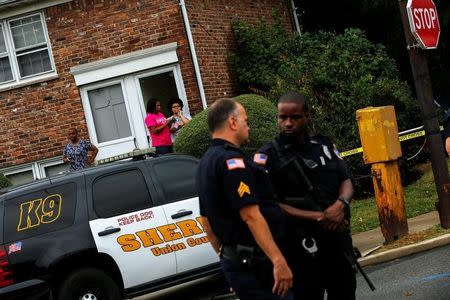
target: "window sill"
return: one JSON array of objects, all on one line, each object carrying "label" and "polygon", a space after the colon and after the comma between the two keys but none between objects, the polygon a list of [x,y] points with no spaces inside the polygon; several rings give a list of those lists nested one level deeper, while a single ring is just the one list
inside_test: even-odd
[{"label": "window sill", "polygon": [[34,84],[43,82],[48,81],[59,78],[59,75],[55,73],[49,73],[51,74],[47,74],[34,78],[32,78],[13,83],[7,84],[4,86],[0,86],[0,92],[7,91],[23,87]]}]

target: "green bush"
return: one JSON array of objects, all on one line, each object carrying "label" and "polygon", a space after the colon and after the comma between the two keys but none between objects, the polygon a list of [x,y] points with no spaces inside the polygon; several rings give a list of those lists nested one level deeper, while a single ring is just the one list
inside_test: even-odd
[{"label": "green bush", "polygon": [[[331,136],[341,151],[352,149],[360,146],[359,135],[355,115],[357,109],[372,106],[394,105],[400,131],[418,126],[422,123],[418,106],[407,84],[399,79],[399,74],[394,60],[387,55],[383,46],[371,43],[362,31],[357,29],[347,29],[342,35],[328,32],[308,33],[301,35],[286,32],[276,19],[273,25],[262,23],[256,27],[240,22],[233,23],[233,28],[237,41],[237,49],[230,57],[230,63],[243,88],[255,87],[267,93],[269,99],[275,103],[280,96],[290,90],[300,91],[309,98],[312,118],[311,127],[312,131]],[[364,166],[360,155],[348,158],[354,175],[364,175],[369,174],[368,168]],[[414,145],[403,151],[404,156],[409,156],[418,148]],[[408,161],[401,170],[406,174],[415,162]]]},{"label": "green bush", "polygon": [[[266,142],[272,139],[277,133],[276,114],[277,116],[276,108],[272,103],[263,97],[257,95],[247,94],[233,98],[243,105],[247,112],[248,118],[248,122],[250,129],[250,143],[244,149],[248,154],[252,153]],[[180,131],[174,144],[175,152],[193,155],[199,158],[205,153],[210,144],[210,136],[207,124],[207,118],[208,108],[198,114],[184,127]]]},{"label": "green bush", "polygon": [[2,189],[7,187],[12,186],[12,185],[9,179],[5,176],[3,175],[5,174],[0,173],[0,189]]}]

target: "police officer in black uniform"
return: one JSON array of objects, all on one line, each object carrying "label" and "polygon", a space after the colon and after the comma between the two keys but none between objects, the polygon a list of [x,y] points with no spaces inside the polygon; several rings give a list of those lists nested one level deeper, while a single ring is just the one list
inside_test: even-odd
[{"label": "police officer in black uniform", "polygon": [[212,246],[219,255],[222,268],[226,278],[231,287],[242,300],[250,299],[259,300],[291,299],[292,273],[276,242],[281,241],[283,237],[284,227],[284,215],[278,203],[273,201],[273,191],[270,187],[270,180],[263,168],[258,166],[250,159],[246,157],[239,147],[248,142],[248,133],[247,118],[245,110],[240,104],[230,99],[219,99],[211,106],[208,115],[208,125],[212,135],[212,145],[202,158],[199,165],[197,176],[197,181],[200,203],[200,212],[204,219],[204,227]]},{"label": "police officer in black uniform", "polygon": [[255,154],[254,161],[267,169],[282,207],[289,216],[289,228],[291,232],[290,244],[291,256],[287,259],[294,272],[294,283],[293,290],[296,299],[323,299],[325,289],[329,300],[342,300],[355,299],[356,281],[352,263],[354,260],[352,242],[348,227],[349,221],[349,203],[353,194],[353,188],[347,167],[329,138],[320,135],[310,136],[307,131],[309,117],[306,97],[296,92],[289,92],[280,98],[278,104],[278,122],[280,133],[275,139],[265,145]]}]

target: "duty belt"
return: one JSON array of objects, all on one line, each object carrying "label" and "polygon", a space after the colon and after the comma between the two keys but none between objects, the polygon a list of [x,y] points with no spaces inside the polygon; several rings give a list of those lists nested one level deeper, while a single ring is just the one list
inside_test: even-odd
[{"label": "duty belt", "polygon": [[256,262],[266,261],[267,257],[259,248],[250,246],[238,245],[233,246],[223,245],[220,251],[220,257],[226,259],[232,260],[233,261],[237,261],[245,265],[251,265]]}]

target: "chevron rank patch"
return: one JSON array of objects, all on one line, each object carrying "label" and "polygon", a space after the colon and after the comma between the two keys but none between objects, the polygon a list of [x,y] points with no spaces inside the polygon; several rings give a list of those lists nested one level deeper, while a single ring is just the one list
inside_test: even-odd
[{"label": "chevron rank patch", "polygon": [[251,193],[250,189],[248,185],[241,181],[239,186],[237,190],[238,193],[241,198],[243,197],[245,193],[248,193],[246,194],[251,195]]},{"label": "chevron rank patch", "polygon": [[228,170],[232,170],[241,168],[245,169],[245,167],[244,160],[241,158],[232,158],[234,159],[230,159],[226,160],[226,162]]}]

